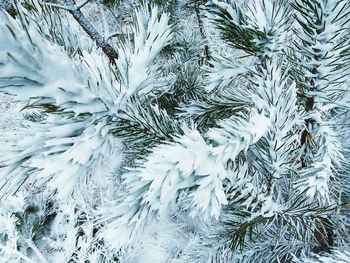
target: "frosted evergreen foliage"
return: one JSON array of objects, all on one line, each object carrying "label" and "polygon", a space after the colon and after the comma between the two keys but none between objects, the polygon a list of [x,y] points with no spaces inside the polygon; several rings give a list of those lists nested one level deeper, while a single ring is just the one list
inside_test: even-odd
[{"label": "frosted evergreen foliage", "polygon": [[251,54],[270,57],[274,53],[281,52],[284,48],[290,22],[287,20],[287,14],[290,9],[288,5],[284,5],[281,1],[266,0],[260,1],[248,1],[249,4],[243,4],[243,2],[229,1],[229,3],[215,0],[209,5],[210,11],[207,16],[210,21],[214,22],[216,27],[220,30],[224,39],[228,41],[229,45],[239,48]]},{"label": "frosted evergreen foliage", "polygon": [[310,163],[303,171],[304,178],[309,177],[301,184],[296,185],[303,192],[307,187],[308,195],[312,198],[316,198],[321,202],[330,202],[329,197],[329,188],[330,180],[336,176],[335,171],[335,167],[339,167],[342,159],[342,153],[339,151],[340,147],[340,140],[337,130],[329,124],[337,121],[334,112],[342,110],[342,81],[346,75],[346,70],[343,66],[348,59],[348,55],[346,55],[347,35],[344,28],[348,23],[348,3],[345,1],[317,1],[305,7],[305,4],[300,1],[296,1],[295,8],[301,14],[298,20],[300,28],[297,34],[301,42],[297,44],[300,55],[304,57],[300,62],[305,78],[303,85],[303,91],[306,98],[306,121],[307,129],[311,136],[309,143],[311,148],[307,152],[305,161]]},{"label": "frosted evergreen foliage", "polygon": [[[16,100],[30,100],[30,107],[43,107],[53,114],[37,127],[43,132],[32,127],[34,137],[20,143],[6,143],[10,148],[5,151],[14,153],[15,159],[8,153],[2,163],[9,167],[5,174],[9,178],[3,181],[2,194],[14,193],[23,182],[29,173],[34,173],[39,180],[52,180],[49,184],[53,189],[58,189],[59,197],[68,198],[81,177],[88,175],[91,168],[100,157],[108,153],[107,149],[112,148],[113,140],[111,136],[113,126],[107,125],[117,113],[125,108],[125,102],[134,94],[145,88],[146,84],[142,79],[130,82],[128,74],[134,70],[131,61],[144,59],[144,63],[138,64],[139,70],[142,74],[146,74],[147,67],[161,46],[166,44],[169,33],[163,31],[153,47],[157,48],[150,57],[143,55],[140,50],[148,46],[147,40],[142,40],[145,36],[143,25],[139,24],[137,33],[140,37],[135,43],[135,49],[131,49],[131,44],[121,49],[121,54],[125,54],[124,64],[117,64],[120,74],[120,82],[106,60],[96,54],[84,54],[83,61],[71,61],[60,47],[43,39],[33,21],[28,20],[23,26],[19,20],[15,20],[2,13],[2,37],[10,40],[1,44],[1,48],[8,51],[2,58],[1,85],[4,90],[16,95]],[[163,28],[167,26],[166,17],[162,16],[161,20],[155,21],[156,11],[154,8],[151,26]],[[14,142],[23,137],[21,133],[3,139]],[[25,166],[25,173],[16,170]],[[142,14],[138,13],[140,23]],[[112,89],[119,86],[121,90]],[[43,49],[49,51],[44,54]],[[33,138],[37,137],[37,144]],[[45,137],[45,144],[41,143]],[[154,38],[159,35],[149,37]]]},{"label": "frosted evergreen foliage", "polygon": [[0,261],[9,262],[243,262],[349,262],[349,137],[348,133],[349,85],[349,24],[350,4],[344,0],[260,0],[238,1],[229,0],[195,1],[89,1],[77,2],[69,0],[60,2],[23,1],[0,11],[0,238]]},{"label": "frosted evergreen foliage", "polygon": [[345,250],[346,251],[341,250],[337,250],[333,252],[335,253],[323,255],[320,256],[316,255],[315,254],[313,258],[303,258],[300,260],[296,259],[295,262],[299,262],[316,263],[332,263],[339,262],[344,263],[349,261],[350,260],[350,256],[349,252]]}]

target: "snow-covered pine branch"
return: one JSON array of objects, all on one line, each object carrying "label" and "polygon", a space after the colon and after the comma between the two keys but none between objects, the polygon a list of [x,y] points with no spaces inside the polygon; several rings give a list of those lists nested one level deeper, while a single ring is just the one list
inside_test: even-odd
[{"label": "snow-covered pine branch", "polygon": [[[0,258],[7,262],[157,262],[296,262],[300,261],[321,262],[347,260],[349,244],[349,137],[348,132],[349,88],[349,3],[344,0],[240,0],[160,1],[156,0],[96,1],[41,3],[36,0],[24,0],[11,15],[0,10],[0,40],[0,67],[0,90],[3,94],[0,103],[10,98],[0,109],[4,116],[0,118]],[[112,60],[101,47],[105,41],[119,57]],[[81,30],[90,32],[91,38]]]},{"label": "snow-covered pine branch", "polygon": [[336,128],[328,124],[337,122],[337,111],[342,110],[342,82],[347,75],[345,65],[348,58],[347,54],[349,38],[346,28],[349,24],[349,19],[348,15],[350,11],[347,1],[336,0],[328,1],[297,1],[293,4],[299,25],[296,33],[299,40],[295,42],[299,55],[299,64],[304,76],[302,83],[303,101],[305,109],[305,129],[302,140],[305,145],[305,156],[303,156],[303,169],[301,178],[296,186],[301,192],[306,191],[310,198],[316,199],[321,203],[332,203],[330,193],[331,181],[336,179],[335,170],[340,168],[343,157],[340,145],[340,139]]},{"label": "snow-covered pine branch", "polygon": [[[131,96],[141,93],[147,87],[150,92],[152,85],[152,73],[149,69],[151,62],[163,47],[168,43],[170,36],[170,28],[167,23],[168,19],[164,13],[158,21],[156,7],[153,7],[148,29],[157,28],[161,29],[160,34],[148,32],[142,23],[148,14],[144,9],[139,9],[136,14],[138,21],[137,27],[134,28],[135,42],[126,43],[120,50],[121,57],[115,69],[98,53],[88,54],[83,51],[83,56],[72,61],[61,47],[43,37],[39,25],[24,15],[25,11],[20,12],[18,18],[14,19],[1,12],[0,32],[1,38],[9,40],[0,44],[1,50],[1,62],[0,85],[3,92],[7,92],[16,96],[16,100],[28,102],[29,107],[39,107],[45,110],[50,116],[40,124],[33,123],[31,132],[26,128],[2,140],[9,147],[3,150],[2,165],[7,167],[2,179],[1,196],[15,193],[29,177],[39,184],[44,184],[48,181],[52,189],[58,189],[59,197],[65,199],[69,197],[79,181],[93,173],[91,169],[102,155],[106,155],[106,149],[113,149],[113,133],[118,121],[118,116],[125,117],[122,112],[126,107],[127,102]],[[130,77],[129,72],[140,77],[136,81]],[[21,139],[32,133],[32,137],[26,141]],[[151,47],[151,53],[143,53]],[[141,122],[140,130],[144,129]]]},{"label": "snow-covered pine branch", "polygon": [[[199,133],[194,129],[184,127],[184,135],[175,138],[173,143],[161,145],[154,148],[152,152],[147,158],[146,162],[140,164],[140,168],[123,175],[124,183],[126,191],[120,196],[121,203],[116,205],[115,210],[110,217],[113,221],[108,226],[101,235],[108,240],[113,247],[117,249],[124,245],[130,245],[133,239],[129,240],[130,235],[137,238],[136,234],[142,233],[143,227],[149,222],[175,209],[178,202],[186,207],[191,216],[195,216],[204,217],[205,220],[210,221],[212,217],[218,219],[222,205],[226,205],[227,202],[223,186],[223,182],[227,177],[223,164],[218,159],[212,152],[212,147],[207,144]],[[129,233],[124,231],[129,228]],[[118,239],[118,243],[114,242]],[[120,238],[124,236],[125,239]]]}]

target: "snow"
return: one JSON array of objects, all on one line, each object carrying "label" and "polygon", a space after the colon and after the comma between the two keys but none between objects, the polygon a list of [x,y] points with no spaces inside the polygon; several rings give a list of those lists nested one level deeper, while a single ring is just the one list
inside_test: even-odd
[{"label": "snow", "polygon": [[[121,47],[119,50],[120,58],[117,62],[118,67],[122,73],[123,80],[126,86],[125,97],[128,98],[134,94],[145,94],[151,91],[152,78],[150,65],[154,59],[159,53],[169,42],[172,36],[171,27],[169,24],[169,16],[164,13],[158,18],[158,10],[156,6],[153,6],[150,12],[145,9],[139,9],[136,13],[136,20],[137,26],[133,29],[135,37],[134,42]],[[148,20],[146,24],[145,24],[144,20]],[[124,71],[126,67],[128,71]]]},{"label": "snow", "polygon": [[[72,28],[66,26],[74,18],[62,15],[63,24],[59,25],[61,10],[57,14],[36,2],[32,10],[20,9],[17,18],[13,19],[0,11],[0,40],[0,65],[0,91],[13,95],[0,95],[0,256],[7,262],[115,261],[126,262],[263,262],[271,260],[291,260],[295,254],[306,262],[347,262],[349,242],[345,237],[348,223],[348,213],[340,203],[348,194],[348,145],[347,122],[349,103],[347,81],[349,68],[345,54],[349,40],[346,30],[350,5],[343,0],[319,1],[320,5],[309,6],[300,0],[294,1],[294,9],[283,1],[264,0],[234,1],[210,0],[205,7],[192,6],[186,1],[164,2],[162,7],[130,0],[105,6],[101,0],[82,9],[86,16],[76,9],[70,12],[82,23]],[[207,35],[215,24],[241,30],[257,51],[250,54],[232,47],[216,33],[212,36]],[[315,236],[321,218],[330,219],[340,225],[332,227],[335,246],[331,253],[313,254],[320,245]],[[117,49],[119,59],[113,65],[101,46],[107,42]],[[209,47],[210,55],[204,66],[202,61],[203,47]],[[119,29],[121,37],[106,40],[108,34]],[[305,106],[305,101],[312,96],[314,104],[311,110]],[[243,243],[242,252],[235,248],[235,238]],[[307,23],[311,30],[307,30],[291,18]],[[90,33],[92,39],[82,36],[80,26]],[[203,17],[207,19],[200,29],[196,23]],[[108,20],[113,8],[116,19]]]}]

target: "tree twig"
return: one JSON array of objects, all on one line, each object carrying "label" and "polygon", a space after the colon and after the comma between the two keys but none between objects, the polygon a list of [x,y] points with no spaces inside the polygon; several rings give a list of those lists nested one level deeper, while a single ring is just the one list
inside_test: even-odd
[{"label": "tree twig", "polygon": [[111,63],[115,65],[115,62],[118,58],[118,54],[116,51],[98,31],[94,27],[90,22],[84,15],[80,10],[83,6],[87,4],[90,0],[86,0],[79,4],[76,4],[75,0],[64,0],[66,5],[58,5],[50,3],[49,5],[53,7],[59,8],[68,11],[83,29],[89,36],[97,45],[97,46],[103,50],[103,51],[108,57]]},{"label": "tree twig", "polygon": [[[207,41],[207,39],[203,25],[203,23],[200,12],[200,7],[198,2],[196,2],[194,6],[195,12],[200,33],[205,41],[206,43]],[[213,67],[211,63],[209,62],[210,58],[210,50],[208,44],[205,44],[204,47],[203,53],[203,57],[199,59],[201,60],[198,62],[202,65],[205,61],[210,67]]]}]

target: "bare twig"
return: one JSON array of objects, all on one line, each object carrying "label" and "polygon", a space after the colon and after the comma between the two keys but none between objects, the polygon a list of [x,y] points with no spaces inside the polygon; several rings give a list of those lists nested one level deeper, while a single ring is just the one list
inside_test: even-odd
[{"label": "bare twig", "polygon": [[79,4],[76,4],[75,0],[64,0],[65,5],[58,5],[50,3],[48,5],[68,11],[83,29],[89,36],[103,51],[108,57],[111,63],[115,65],[115,62],[118,58],[118,54],[116,51],[98,31],[94,27],[90,22],[84,15],[80,10],[83,6],[87,4],[90,0],[86,0]]},{"label": "bare twig", "polygon": [[[203,23],[200,12],[200,7],[198,2],[196,2],[194,6],[195,12],[200,33],[205,41],[206,43],[207,41],[207,39],[204,28]],[[213,67],[213,65],[209,62],[211,57],[210,56],[210,50],[208,44],[206,44],[205,43],[203,52],[199,62],[200,65],[202,65],[205,63],[209,65],[211,67]]]}]

